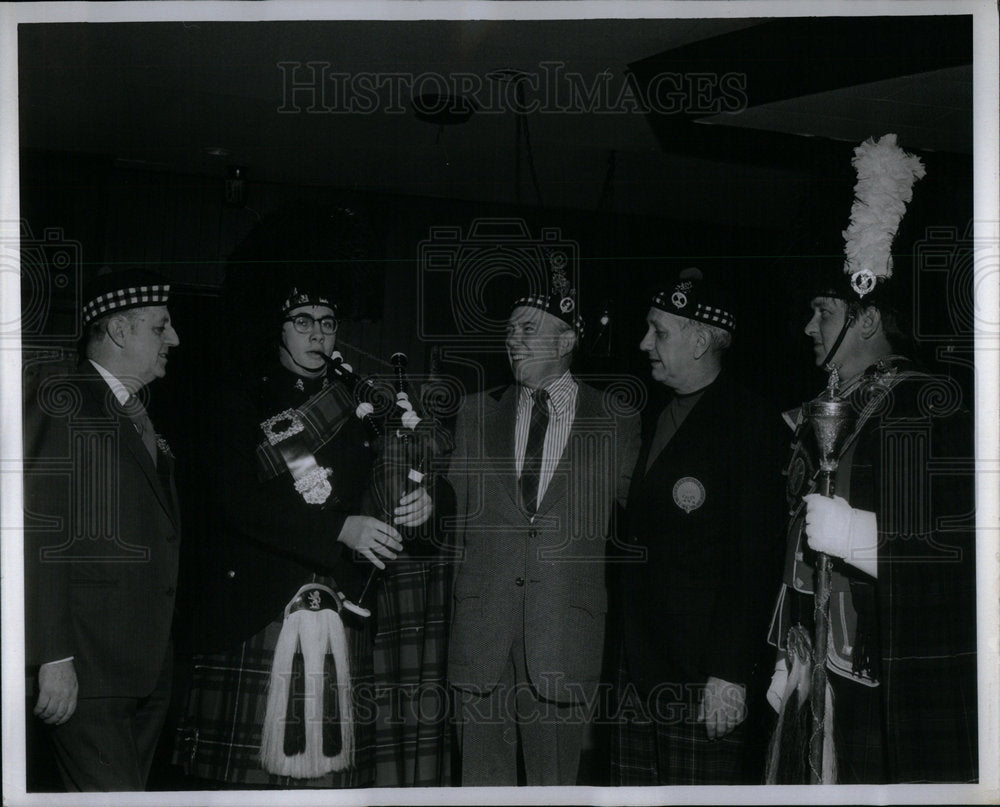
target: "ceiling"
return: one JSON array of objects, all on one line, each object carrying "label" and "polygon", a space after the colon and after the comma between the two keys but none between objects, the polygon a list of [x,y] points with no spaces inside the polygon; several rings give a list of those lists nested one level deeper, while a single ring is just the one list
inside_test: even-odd
[{"label": "ceiling", "polygon": [[[767,190],[808,179],[818,143],[851,142],[895,130],[906,148],[972,153],[972,43],[959,18],[906,18],[753,20],[720,18],[656,20],[159,22],[99,24],[22,24],[19,31],[20,133],[22,148],[105,155],[125,166],[222,177],[230,165],[244,165],[249,181],[337,186],[384,192],[692,219],[760,224],[777,212],[759,201]],[[479,108],[464,123],[441,125],[418,120],[411,103],[414,95],[462,91]],[[658,109],[645,113],[632,90],[660,77]],[[926,43],[945,21],[955,29],[949,46]],[[517,86],[530,111],[519,113]]]}]

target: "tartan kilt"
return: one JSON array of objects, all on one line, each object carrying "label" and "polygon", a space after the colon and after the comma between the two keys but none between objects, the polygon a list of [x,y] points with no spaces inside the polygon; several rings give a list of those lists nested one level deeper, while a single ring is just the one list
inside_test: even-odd
[{"label": "tartan kilt", "polygon": [[416,786],[446,786],[451,784],[449,702],[446,674],[447,652],[447,618],[451,571],[448,562],[415,559],[404,556],[387,565],[378,590],[377,616],[378,626],[374,642],[374,669],[377,712],[376,716],[375,781],[377,787]]},{"label": "tartan kilt", "polygon": [[191,686],[184,715],[178,727],[174,750],[174,763],[183,767],[186,775],[238,786],[293,788],[346,788],[371,786],[374,780],[374,733],[372,655],[371,631],[366,621],[344,617],[350,663],[355,721],[355,762],[350,769],[311,779],[301,779],[272,775],[263,770],[259,758],[262,726],[267,704],[268,685],[273,658],[283,620],[279,617],[231,652],[194,656]]},{"label": "tartan kilt", "polygon": [[612,716],[611,763],[612,786],[670,785],[719,785],[760,784],[759,780],[746,777],[745,764],[747,726],[746,721],[722,739],[709,740],[703,723],[696,722],[703,687],[692,685],[671,688],[655,698],[641,695],[630,680],[622,658],[616,679],[616,706]]}]

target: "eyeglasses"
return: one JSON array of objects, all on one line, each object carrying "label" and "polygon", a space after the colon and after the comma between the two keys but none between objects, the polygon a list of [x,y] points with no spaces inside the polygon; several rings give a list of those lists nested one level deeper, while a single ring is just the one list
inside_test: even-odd
[{"label": "eyeglasses", "polygon": [[307,334],[312,332],[315,324],[319,323],[321,332],[325,335],[332,335],[336,333],[338,326],[337,320],[333,316],[328,316],[317,319],[308,314],[303,313],[287,317],[282,321],[292,323],[294,328],[298,333]]}]

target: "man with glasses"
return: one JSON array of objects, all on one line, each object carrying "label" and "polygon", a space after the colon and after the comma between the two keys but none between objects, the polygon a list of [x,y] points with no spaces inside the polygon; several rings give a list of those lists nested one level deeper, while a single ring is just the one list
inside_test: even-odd
[{"label": "man with glasses", "polygon": [[[432,514],[431,498],[423,487],[404,496],[386,520],[362,514],[374,456],[350,391],[328,375],[326,358],[334,351],[337,327],[336,312],[328,278],[303,272],[272,305],[269,349],[261,350],[255,371],[222,392],[214,406],[201,459],[207,529],[198,563],[192,563],[197,614],[192,689],[176,747],[177,757],[190,776],[232,787],[365,787],[374,783],[374,745],[372,625],[345,610],[339,592],[357,595],[373,565],[381,569],[403,549],[398,528],[422,525]],[[312,607],[320,627],[308,633],[287,632]],[[286,685],[290,694],[275,715],[268,691]],[[267,736],[284,737],[269,746]],[[336,637],[324,651],[325,636]]]},{"label": "man with glasses", "polygon": [[[313,305],[295,309],[283,319],[284,329],[283,337],[279,346],[281,352],[279,359],[282,365],[291,371],[311,377],[322,376],[326,371],[326,365],[321,355],[325,352],[326,337],[333,337],[337,331],[338,323],[331,310],[324,306]],[[294,337],[287,331],[294,331],[296,334],[309,337],[305,340]],[[330,339],[331,349],[334,342]]]}]

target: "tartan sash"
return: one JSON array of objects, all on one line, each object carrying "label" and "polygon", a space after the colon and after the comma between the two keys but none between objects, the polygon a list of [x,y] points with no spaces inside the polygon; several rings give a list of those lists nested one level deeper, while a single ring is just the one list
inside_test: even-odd
[{"label": "tartan sash", "polygon": [[300,407],[282,411],[260,423],[266,438],[256,447],[257,471],[261,481],[269,480],[308,461],[318,451],[336,437],[349,417],[353,416],[355,406],[347,391],[339,384],[331,384],[313,396]]}]

